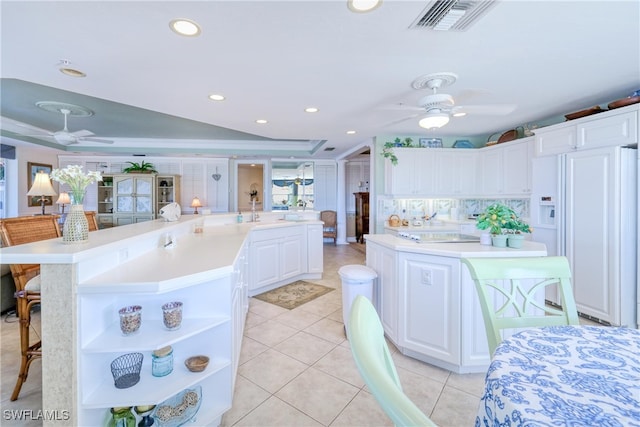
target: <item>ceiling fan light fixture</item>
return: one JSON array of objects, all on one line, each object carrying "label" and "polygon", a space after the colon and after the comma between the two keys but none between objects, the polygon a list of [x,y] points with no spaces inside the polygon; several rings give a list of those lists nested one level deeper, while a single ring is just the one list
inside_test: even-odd
[{"label": "ceiling fan light fixture", "polygon": [[186,19],[175,19],[170,22],[170,28],[176,33],[180,35],[190,37],[194,37],[200,35],[201,30],[198,24],[193,21]]},{"label": "ceiling fan light fixture", "polygon": [[419,126],[426,129],[430,129],[439,128],[445,125],[449,122],[449,115],[445,113],[434,113],[436,114],[431,114],[423,118],[418,122]]},{"label": "ceiling fan light fixture", "polygon": [[382,4],[382,0],[348,0],[347,3],[348,9],[356,13],[364,13],[369,12],[377,8]]}]

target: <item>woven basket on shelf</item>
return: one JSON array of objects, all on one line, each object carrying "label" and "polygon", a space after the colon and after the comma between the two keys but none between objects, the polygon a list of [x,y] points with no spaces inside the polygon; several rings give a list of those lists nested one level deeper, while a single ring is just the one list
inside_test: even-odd
[{"label": "woven basket on shelf", "polygon": [[393,227],[397,227],[401,225],[401,221],[398,215],[394,214],[388,218],[389,226]]}]

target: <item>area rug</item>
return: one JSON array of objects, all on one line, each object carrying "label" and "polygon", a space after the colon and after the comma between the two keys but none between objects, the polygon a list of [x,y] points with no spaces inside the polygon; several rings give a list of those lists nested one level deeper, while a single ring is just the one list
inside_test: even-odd
[{"label": "area rug", "polygon": [[291,310],[314,299],[334,290],[334,288],[324,286],[300,280],[278,288],[255,296],[254,298]]}]

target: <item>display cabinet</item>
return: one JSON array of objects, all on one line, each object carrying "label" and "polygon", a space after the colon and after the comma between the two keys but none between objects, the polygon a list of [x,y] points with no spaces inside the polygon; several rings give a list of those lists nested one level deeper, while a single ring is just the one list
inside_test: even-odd
[{"label": "display cabinet", "polygon": [[123,225],[156,219],[155,199],[155,194],[156,174],[124,174],[124,175],[113,175],[113,201],[114,225]]},{"label": "display cabinet", "polygon": [[98,182],[97,189],[97,197],[98,201],[97,206],[97,219],[99,228],[108,228],[113,226],[113,176],[105,175],[102,182]]},{"label": "display cabinet", "polygon": [[156,194],[155,198],[156,202],[156,213],[159,214],[161,209],[168,204],[180,201],[180,176],[174,175],[158,175],[156,178]]}]

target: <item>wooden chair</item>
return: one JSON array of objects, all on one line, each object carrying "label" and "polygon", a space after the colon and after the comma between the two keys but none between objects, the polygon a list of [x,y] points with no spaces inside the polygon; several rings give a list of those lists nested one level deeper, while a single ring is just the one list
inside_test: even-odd
[{"label": "wooden chair", "polygon": [[352,305],[348,325],[348,336],[353,357],[357,367],[369,390],[373,395],[380,406],[396,426],[435,426],[434,422],[421,411],[404,393],[393,361],[384,337],[384,330],[374,307],[366,297],[359,295],[355,299]]},{"label": "wooden chair", "polygon": [[[30,345],[30,330],[31,310],[34,305],[40,303],[40,264],[11,264],[10,267],[16,288],[15,296],[17,301],[16,311],[19,322],[21,358],[21,364],[16,384],[11,398],[12,402],[17,399],[23,384],[27,378],[30,365],[35,359],[41,357],[41,340]],[[61,233],[58,224],[58,217],[54,215],[43,215],[41,216],[19,217],[0,220],[0,234],[3,246],[11,246],[60,237]]]},{"label": "wooden chair", "polygon": [[337,215],[336,211],[330,210],[325,210],[320,212],[320,220],[324,222],[323,229],[323,238],[333,238],[334,242],[334,246],[336,244],[337,234]]},{"label": "wooden chair", "polygon": [[[502,330],[510,329],[562,325],[579,325],[577,310],[571,286],[571,274],[568,260],[564,257],[484,258],[463,258],[462,262],[468,267],[478,293],[491,356],[502,339]],[[545,306],[544,299],[545,288],[557,285],[561,298],[561,308]]]},{"label": "wooden chair", "polygon": [[85,211],[85,215],[87,219],[89,228],[88,228],[90,232],[92,231],[96,231],[99,229],[97,220],[97,216],[95,211]]}]

